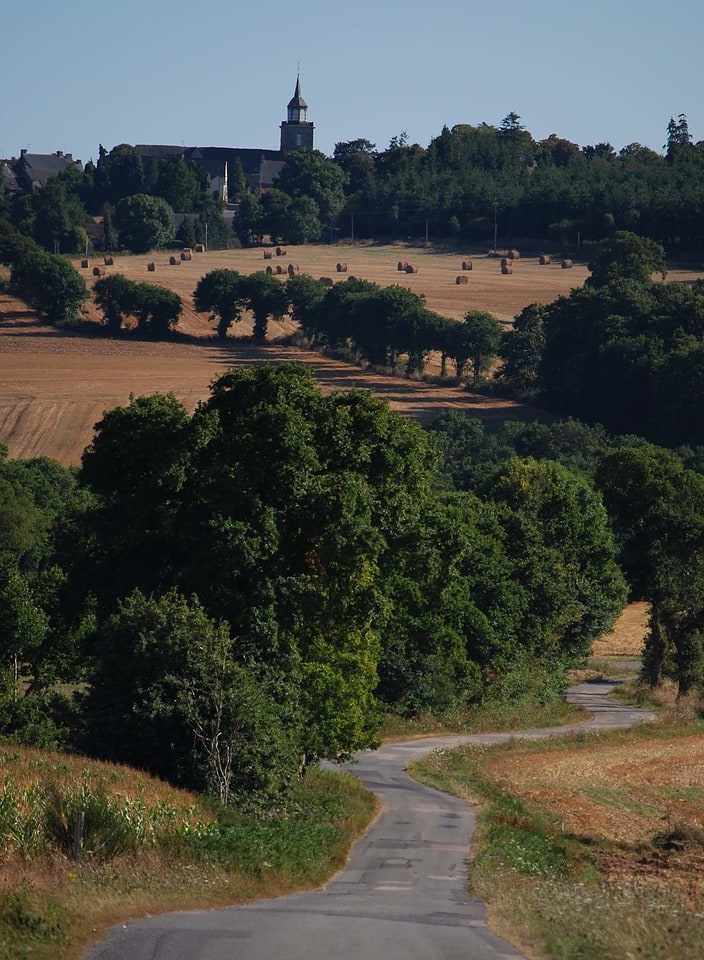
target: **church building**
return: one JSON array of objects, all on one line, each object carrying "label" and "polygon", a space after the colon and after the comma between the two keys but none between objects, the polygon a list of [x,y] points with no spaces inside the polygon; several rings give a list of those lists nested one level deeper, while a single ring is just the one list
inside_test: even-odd
[{"label": "church building", "polygon": [[253,190],[261,192],[271,188],[282,169],[287,155],[300,148],[313,149],[314,137],[314,124],[307,119],[308,107],[301,93],[300,76],[298,76],[293,96],[287,106],[287,119],[280,124],[280,145],[278,150],[258,148],[214,147],[203,146],[193,147],[137,144],[135,148],[145,164],[152,158],[164,159],[181,157],[186,161],[197,161],[209,174],[213,191],[227,202],[228,198],[228,177],[238,160],[242,165],[248,187]]}]

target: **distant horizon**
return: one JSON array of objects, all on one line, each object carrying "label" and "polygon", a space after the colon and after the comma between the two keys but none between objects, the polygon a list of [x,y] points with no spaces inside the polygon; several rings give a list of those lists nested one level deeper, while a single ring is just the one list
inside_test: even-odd
[{"label": "distant horizon", "polygon": [[23,148],[34,154],[70,153],[83,164],[97,161],[100,143],[108,150],[121,143],[278,150],[280,128],[299,73],[309,120],[315,124],[315,148],[332,157],[336,143],[367,138],[381,152],[405,131],[409,143],[426,148],[445,126],[489,124],[496,127],[513,111],[536,142],[555,135],[583,147],[607,141],[617,152],[634,142],[662,154],[670,118],[686,115],[694,143],[704,138],[700,42],[704,32],[704,4],[699,0],[592,0],[587,11],[555,0],[503,9],[466,0],[446,0],[441,10],[388,0],[380,17],[378,2],[359,0],[354,12],[316,0],[304,0],[296,10],[280,0],[271,0],[265,11],[214,0],[177,8],[166,0],[74,0],[64,5],[36,0],[31,19],[16,7],[4,16],[0,82],[6,94],[0,131],[0,158],[18,157]]}]

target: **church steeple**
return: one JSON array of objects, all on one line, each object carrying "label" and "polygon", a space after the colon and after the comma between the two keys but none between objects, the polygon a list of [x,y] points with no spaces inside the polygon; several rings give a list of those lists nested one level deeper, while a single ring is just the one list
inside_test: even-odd
[{"label": "church steeple", "polygon": [[299,148],[313,149],[314,124],[307,120],[308,105],[301,95],[300,76],[298,74],[294,94],[287,106],[287,120],[281,123],[281,152],[285,155]]}]

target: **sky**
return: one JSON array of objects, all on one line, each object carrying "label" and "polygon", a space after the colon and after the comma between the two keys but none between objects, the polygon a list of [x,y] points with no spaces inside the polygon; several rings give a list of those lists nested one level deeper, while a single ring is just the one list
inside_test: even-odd
[{"label": "sky", "polygon": [[447,124],[496,124],[513,111],[536,141],[555,134],[582,146],[608,141],[618,150],[635,141],[662,153],[669,120],[685,113],[693,141],[704,140],[704,0],[510,0],[502,2],[391,0],[266,0],[262,3],[208,0],[34,0],[30,7],[9,3],[0,16],[0,158],[62,150],[85,163],[98,158],[99,147],[143,143],[276,149],[298,72],[310,122],[315,124],[315,147],[331,157],[336,143],[365,138],[384,151],[400,135],[426,148]]}]

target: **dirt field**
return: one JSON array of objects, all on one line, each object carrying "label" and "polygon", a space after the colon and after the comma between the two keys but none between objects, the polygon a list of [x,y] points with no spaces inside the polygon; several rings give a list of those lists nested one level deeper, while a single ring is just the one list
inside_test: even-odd
[{"label": "dirt field", "polygon": [[[486,420],[547,418],[544,413],[502,400],[477,396],[455,387],[440,387],[399,378],[379,376],[279,342],[294,330],[293,323],[270,323],[267,346],[257,347],[251,343],[252,322],[244,317],[225,344],[216,342],[208,317],[194,313],[191,296],[200,276],[221,266],[245,273],[295,262],[301,272],[343,283],[351,274],[383,285],[401,284],[425,296],[428,307],[446,316],[459,319],[470,309],[487,310],[507,324],[527,303],[548,302],[582,284],[589,273],[583,263],[563,271],[557,262],[542,267],[535,257],[516,260],[513,275],[501,276],[499,261],[486,255],[456,254],[394,246],[331,246],[288,247],[288,255],[265,261],[262,249],[218,251],[193,255],[193,260],[171,265],[169,253],[116,257],[105,272],[119,272],[136,281],[151,281],[174,289],[184,300],[184,313],[178,329],[199,339],[193,344],[116,341],[75,335],[40,325],[25,305],[0,293],[0,440],[8,445],[12,458],[47,455],[66,465],[76,465],[93,434],[93,427],[107,409],[128,402],[130,395],[172,392],[191,410],[208,395],[209,384],[229,368],[244,364],[293,360],[311,365],[323,390],[367,387],[386,398],[391,406],[426,423],[445,407],[460,409]],[[91,259],[87,269],[80,269],[80,258],[74,262],[90,286],[94,281],[93,266],[103,266],[102,258]],[[415,275],[398,272],[399,260],[407,260],[419,268]],[[472,259],[472,271],[461,271],[462,260]],[[347,263],[347,273],[337,273],[336,263]],[[456,285],[458,274],[468,277],[467,285]],[[97,321],[99,314],[89,306],[87,316]],[[155,272],[147,271],[148,262],[155,262]]]}]

